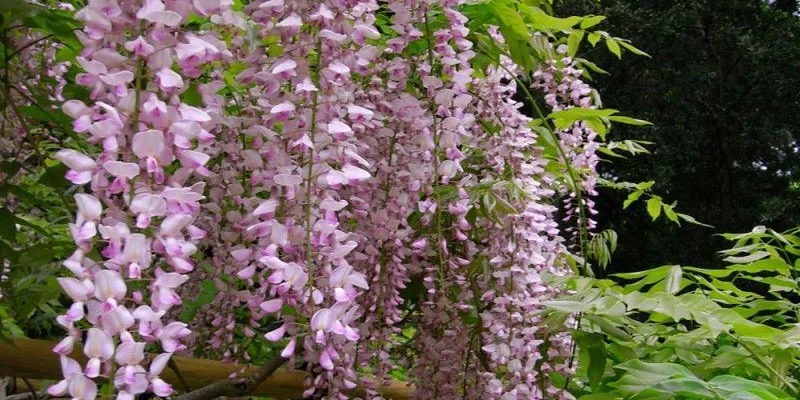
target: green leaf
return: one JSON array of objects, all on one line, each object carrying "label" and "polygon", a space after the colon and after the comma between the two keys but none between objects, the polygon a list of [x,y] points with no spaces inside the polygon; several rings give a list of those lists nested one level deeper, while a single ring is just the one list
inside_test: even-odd
[{"label": "green leaf", "polygon": [[621,273],[614,274],[612,275],[623,279],[637,279],[645,277],[661,279],[665,277],[668,271],[672,266],[668,265],[647,270],[635,272],[625,273]]},{"label": "green leaf", "polygon": [[620,59],[621,59],[621,50],[618,42],[614,39],[610,38],[606,38],[605,42],[607,47],[611,53],[615,55]]},{"label": "green leaf", "polygon": [[[575,58],[576,63],[582,66],[584,66],[594,72],[595,72],[603,74],[608,75],[609,73],[598,66],[594,63],[585,59],[581,58]],[[590,36],[591,38],[591,33]]]},{"label": "green leaf", "polygon": [[655,182],[656,181],[647,181],[645,182],[641,182],[635,185],[638,190],[645,190],[649,189],[654,186]]},{"label": "green leaf", "polygon": [[666,277],[665,282],[665,290],[667,293],[674,294],[678,292],[681,288],[681,283],[683,272],[679,265],[673,265],[669,270]]},{"label": "green leaf", "polygon": [[680,225],[680,221],[675,211],[673,206],[670,206],[665,204],[664,206],[663,204],[663,211],[665,215],[670,221],[674,222],[679,225]]},{"label": "green leaf", "polygon": [[766,251],[760,251],[752,253],[746,256],[742,256],[738,257],[733,256],[727,257],[723,260],[730,263],[742,264],[749,263],[762,259],[771,255],[771,253]]},{"label": "green leaf", "polygon": [[633,118],[624,116],[611,116],[607,118],[608,120],[625,124],[641,126],[644,125],[653,125],[650,122],[643,120]]},{"label": "green leaf", "polygon": [[652,387],[658,383],[673,378],[677,378],[694,377],[690,370],[683,366],[678,364],[666,363],[648,363],[637,359],[624,362],[613,367],[626,373],[619,381],[609,384],[626,394],[635,394]]},{"label": "green leaf", "polygon": [[2,172],[12,178],[21,168],[23,165],[15,160],[5,160],[0,163],[0,172]]},{"label": "green leaf", "polygon": [[692,224],[713,228],[713,226],[697,221],[695,218],[689,215],[681,213],[677,213],[678,217],[683,220]]},{"label": "green leaf", "polygon": [[577,53],[579,49],[582,39],[584,35],[584,31],[580,30],[573,30],[568,37],[568,42],[567,40],[568,48],[568,55],[573,58]]},{"label": "green leaf", "polygon": [[601,383],[605,370],[608,355],[605,345],[603,335],[598,333],[591,333],[578,331],[573,333],[573,337],[575,338],[579,348],[588,356],[587,374],[590,384],[593,389],[597,389]]},{"label": "green leaf", "polygon": [[[505,5],[495,1],[491,3],[491,7],[501,24],[507,27],[504,34],[507,40],[514,40],[527,41],[530,34],[524,20],[522,18],[519,13]],[[507,35],[506,32],[511,35]]]},{"label": "green leaf", "polygon": [[648,214],[649,214],[654,222],[659,216],[661,212],[662,206],[661,208],[662,202],[661,204],[662,199],[658,196],[653,196],[647,201],[646,205]]},{"label": "green leaf", "polygon": [[768,384],[747,379],[739,376],[727,375],[720,375],[710,379],[709,384],[722,394],[746,393],[757,394],[759,399],[790,399],[791,397],[778,388]]},{"label": "green leaf", "polygon": [[579,120],[590,118],[608,117],[618,112],[618,110],[610,109],[593,109],[578,107],[574,107],[566,110],[549,113],[548,118],[552,119]]},{"label": "green leaf", "polygon": [[606,334],[616,339],[623,341],[632,341],[633,339],[626,331],[619,327],[615,325],[612,321],[616,322],[617,319],[610,320],[602,316],[598,316],[590,314],[584,314],[583,318],[588,320],[595,324]]},{"label": "green leaf", "polygon": [[21,251],[19,257],[18,264],[31,267],[35,269],[40,268],[45,264],[49,263],[55,257],[55,252],[51,244],[37,244]]},{"label": "green leaf", "polygon": [[598,24],[606,19],[606,17],[597,15],[598,16],[590,16],[584,17],[583,21],[581,21],[580,26],[581,29],[588,29]]},{"label": "green leaf", "polygon": [[590,128],[598,133],[601,138],[601,140],[605,141],[606,135],[608,129],[605,123],[601,119],[597,118],[590,118],[583,120]]},{"label": "green leaf", "polygon": [[38,178],[38,183],[57,189],[62,189],[68,187],[71,183],[64,177],[68,170],[66,166],[60,163],[58,163],[46,169],[44,173]]},{"label": "green leaf", "polygon": [[784,260],[776,258],[771,258],[767,259],[764,259],[750,263],[746,265],[733,265],[726,268],[733,271],[739,271],[754,274],[766,271],[775,272],[785,276],[790,275],[791,267]]},{"label": "green leaf", "polygon": [[[662,391],[670,394],[678,398],[684,398],[681,396],[692,396],[692,398],[698,398],[697,396],[704,396],[699,398],[716,399],[715,393],[711,389],[707,383],[697,377],[691,376],[671,379],[657,383],[654,388],[659,391]],[[641,396],[637,396],[634,399],[646,398]]]},{"label": "green leaf", "polygon": [[214,299],[218,291],[218,290],[213,280],[204,280],[201,285],[200,292],[193,298],[185,299],[184,302],[183,311],[181,315],[181,320],[187,322],[192,320],[203,305],[210,304]]},{"label": "green leaf", "polygon": [[17,230],[14,216],[8,209],[4,208],[0,208],[0,237],[5,238],[11,242],[16,242],[16,234]]},{"label": "green leaf", "polygon": [[627,198],[624,202],[623,205],[623,209],[625,209],[631,205],[634,202],[639,199],[644,192],[640,191],[636,191],[630,193]]},{"label": "green leaf", "polygon": [[558,18],[550,15],[538,7],[535,7],[524,4],[520,4],[519,7],[520,13],[524,14],[527,21],[537,30],[542,30],[563,31],[568,30],[583,20],[581,19],[583,18],[574,16],[566,18]]},{"label": "green leaf", "polygon": [[602,37],[603,36],[599,33],[595,32],[591,32],[588,36],[587,40],[593,47],[599,42]]},{"label": "green leaf", "polygon": [[552,300],[548,301],[543,301],[541,304],[552,309],[565,312],[572,313],[584,312],[589,310],[592,308],[592,304],[584,302],[579,301],[561,300]]},{"label": "green leaf", "polygon": [[621,39],[618,43],[623,47],[635,54],[637,55],[644,56],[649,58],[653,58],[650,55],[643,51],[635,47],[626,41]]},{"label": "green leaf", "polygon": [[198,89],[197,84],[193,82],[186,91],[183,92],[180,97],[182,102],[192,106],[199,107],[203,107],[202,98]]},{"label": "green leaf", "polygon": [[782,330],[765,325],[749,321],[743,319],[738,322],[733,322],[733,328],[738,336],[742,337],[766,340],[772,342],[783,334]]}]

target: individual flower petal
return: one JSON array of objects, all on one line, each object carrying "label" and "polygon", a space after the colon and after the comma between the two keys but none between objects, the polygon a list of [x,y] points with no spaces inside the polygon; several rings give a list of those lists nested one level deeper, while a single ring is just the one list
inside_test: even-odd
[{"label": "individual flower petal", "polygon": [[371,177],[370,173],[362,169],[349,164],[342,166],[342,171],[348,180],[357,181],[361,181],[370,179]]},{"label": "individual flower petal", "polygon": [[105,301],[111,299],[122,300],[127,292],[127,288],[125,282],[117,271],[109,270],[101,270],[94,274],[95,290],[95,295],[98,300]]},{"label": "individual flower petal", "polygon": [[163,132],[158,130],[147,130],[135,134],[133,139],[132,146],[134,154],[141,158],[154,157],[158,157],[164,150],[165,142]]},{"label": "individual flower petal", "polygon": [[103,168],[111,174],[111,175],[124,177],[130,179],[135,177],[139,175],[140,169],[138,165],[134,163],[123,162],[117,161],[108,161],[103,164]]},{"label": "individual flower petal", "polygon": [[184,83],[181,75],[177,73],[171,69],[167,68],[164,68],[156,73],[156,81],[159,86],[162,90],[178,89],[184,87]]},{"label": "individual flower petal", "polygon": [[278,328],[265,334],[265,338],[270,341],[278,341],[283,338],[284,335],[286,331],[285,323]]}]

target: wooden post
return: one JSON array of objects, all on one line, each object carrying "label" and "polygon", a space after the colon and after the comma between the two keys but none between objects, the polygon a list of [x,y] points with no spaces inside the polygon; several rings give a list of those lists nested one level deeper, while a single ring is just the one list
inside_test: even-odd
[{"label": "wooden post", "polygon": [[[47,341],[27,339],[15,339],[12,345],[0,343],[0,376],[10,376],[20,378],[58,380],[63,379],[58,355],[52,352],[55,343]],[[190,389],[194,390],[215,382],[223,380],[242,367],[210,360],[172,356],[177,367]],[[298,371],[278,370],[258,386],[251,394],[255,396],[265,396],[280,399],[300,399],[304,390],[304,379],[308,373]],[[394,400],[407,400],[415,388],[411,385],[398,381],[393,381],[378,390],[384,398]],[[175,373],[170,368],[166,368],[160,376],[178,390],[182,387]],[[85,366],[86,359],[79,345],[70,356]],[[258,366],[247,366],[242,376],[249,376]],[[361,388],[356,388],[354,396],[364,392]]]}]

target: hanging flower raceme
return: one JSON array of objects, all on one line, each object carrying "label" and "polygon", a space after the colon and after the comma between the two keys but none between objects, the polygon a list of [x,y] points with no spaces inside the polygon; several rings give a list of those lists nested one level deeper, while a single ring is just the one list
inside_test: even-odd
[{"label": "hanging flower raceme", "polygon": [[[115,2],[92,0],[75,15],[86,27],[78,34],[85,47],[77,61],[85,71],[77,76],[77,82],[91,89],[92,106],[73,99],[64,103],[64,111],[75,119],[75,131],[87,134],[87,140],[96,151],[81,152],[66,148],[56,155],[69,169],[67,178],[90,193],[74,195],[79,210],[71,231],[78,249],[64,264],[76,277],[58,280],[75,304],[58,320],[70,333],[54,350],[65,355],[81,340],[80,326],[90,325],[81,343],[90,362],[80,371],[72,360],[63,363],[68,385],[57,384],[50,389],[51,395],[71,394],[74,398],[93,399],[97,390],[92,378],[107,377],[110,371],[118,371],[113,380],[121,399],[130,399],[149,390],[162,397],[171,394],[171,388],[158,377],[171,353],[185,349],[180,340],[189,334],[185,324],[170,319],[168,311],[182,302],[178,290],[195,266],[192,257],[204,232],[193,224],[203,198],[202,178],[207,174],[205,148],[213,142],[215,125],[206,111],[181,102],[180,93],[187,88],[187,79],[174,69],[174,64],[192,71],[227,54],[223,43],[212,36],[198,37],[181,30],[190,12],[222,12],[229,4],[209,8],[207,2],[184,3],[156,0]],[[144,344],[152,342],[161,352],[145,371]],[[98,245],[102,259],[87,256]]]},{"label": "hanging flower raceme", "polygon": [[[597,172],[598,157],[596,153],[599,146],[597,139],[598,133],[581,120],[566,128],[557,131],[561,147],[571,165],[576,177],[575,187],[570,189],[569,197],[565,202],[567,216],[565,220],[574,222],[577,229],[592,233],[597,224],[592,215],[597,214],[591,196],[596,196]],[[560,60],[550,60],[533,74],[534,79],[533,87],[543,91],[545,101],[552,111],[562,111],[573,107],[596,108],[595,102],[597,94],[581,78],[584,72],[577,67],[571,57],[565,57]],[[558,53],[562,54],[567,50],[562,46],[557,49]],[[574,232],[575,227],[569,225],[566,232]]]}]

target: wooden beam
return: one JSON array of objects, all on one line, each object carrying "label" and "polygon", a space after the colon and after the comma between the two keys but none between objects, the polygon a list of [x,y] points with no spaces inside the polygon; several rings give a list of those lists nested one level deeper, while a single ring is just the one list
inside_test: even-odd
[{"label": "wooden beam", "polygon": [[[62,378],[59,356],[51,351],[56,343],[47,341],[27,339],[15,339],[11,345],[0,343],[0,376],[10,376],[20,378],[58,380]],[[194,390],[217,381],[223,380],[242,367],[211,360],[173,356],[175,363],[190,389]],[[303,371],[279,370],[259,385],[251,394],[255,396],[273,397],[279,399],[301,399],[307,373]],[[413,385],[398,381],[392,381],[378,390],[386,400],[408,400],[414,389]],[[176,375],[170,368],[166,368],[160,376],[178,390],[182,387]],[[70,356],[85,366],[86,359],[79,345]],[[248,376],[257,366],[247,366],[242,376]],[[354,391],[354,395],[363,394],[363,389],[359,388]]]}]

